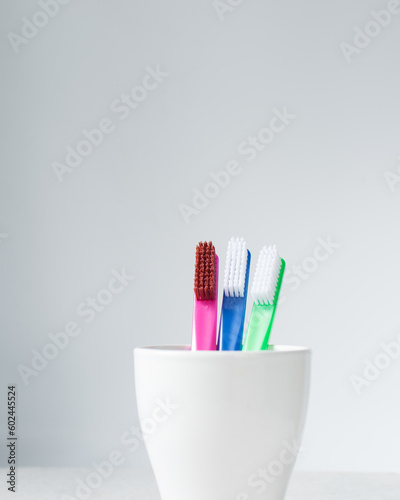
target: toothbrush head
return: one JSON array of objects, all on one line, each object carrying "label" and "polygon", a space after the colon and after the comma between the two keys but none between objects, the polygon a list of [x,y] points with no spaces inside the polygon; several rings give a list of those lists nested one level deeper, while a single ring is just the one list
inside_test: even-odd
[{"label": "toothbrush head", "polygon": [[276,245],[268,247],[264,246],[259,255],[253,280],[251,291],[252,296],[255,304],[266,305],[275,305],[279,294],[279,290],[277,290],[279,278],[284,264],[277,251]]},{"label": "toothbrush head", "polygon": [[215,248],[211,241],[209,242],[201,242],[197,245],[196,250],[195,272],[194,285],[194,292],[197,300],[203,301],[208,300],[215,300],[216,282],[216,259]]},{"label": "toothbrush head", "polygon": [[231,238],[228,244],[224,278],[224,295],[228,297],[245,297],[246,274],[248,262],[248,255],[247,246],[244,238]]}]

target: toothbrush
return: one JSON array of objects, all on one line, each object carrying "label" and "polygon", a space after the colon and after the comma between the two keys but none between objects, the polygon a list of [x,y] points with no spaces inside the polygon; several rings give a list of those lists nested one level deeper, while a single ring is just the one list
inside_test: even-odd
[{"label": "toothbrush", "polygon": [[228,244],[227,254],[224,278],[224,291],[219,330],[218,345],[218,350],[233,350],[238,351],[242,350],[243,334],[247,296],[251,255],[247,248],[246,243],[243,238],[231,238]]},{"label": "toothbrush", "polygon": [[264,246],[259,255],[251,290],[251,294],[254,301],[246,334],[243,349],[247,351],[264,350],[268,349],[268,343],[274,319],[285,267],[285,261],[279,257],[276,246],[274,245],[268,247]]},{"label": "toothbrush", "polygon": [[196,248],[196,257],[194,287],[193,317],[192,328],[192,350],[216,350],[217,311],[218,291],[218,272],[219,260],[212,242],[200,242]]}]

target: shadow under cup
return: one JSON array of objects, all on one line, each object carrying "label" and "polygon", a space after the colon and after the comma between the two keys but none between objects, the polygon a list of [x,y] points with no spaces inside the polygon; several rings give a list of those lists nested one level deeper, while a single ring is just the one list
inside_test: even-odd
[{"label": "shadow under cup", "polygon": [[305,347],[283,346],[270,346],[270,350],[253,352],[223,351],[191,351],[189,346],[155,346],[134,349],[136,397],[140,423],[149,457],[156,477],[162,500],[249,500],[255,498],[262,500],[283,500],[296,458],[299,452],[308,403],[311,351]]}]

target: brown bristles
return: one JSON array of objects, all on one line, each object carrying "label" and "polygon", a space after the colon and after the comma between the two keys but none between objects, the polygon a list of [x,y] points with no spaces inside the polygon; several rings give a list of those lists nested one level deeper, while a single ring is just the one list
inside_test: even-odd
[{"label": "brown bristles", "polygon": [[201,242],[197,245],[196,250],[195,274],[194,283],[194,290],[197,300],[214,300],[215,294],[215,248],[211,241],[209,242]]}]

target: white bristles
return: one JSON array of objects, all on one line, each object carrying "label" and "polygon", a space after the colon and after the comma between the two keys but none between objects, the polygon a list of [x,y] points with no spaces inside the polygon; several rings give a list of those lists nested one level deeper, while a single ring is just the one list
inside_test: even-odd
[{"label": "white bristles", "polygon": [[247,248],[245,240],[242,238],[231,238],[228,244],[227,256],[226,261],[224,279],[224,295],[232,297],[244,297],[247,263]]},{"label": "white bristles", "polygon": [[279,275],[282,263],[275,245],[268,247],[264,246],[259,254],[252,286],[251,292],[254,302],[258,304],[273,305]]}]

